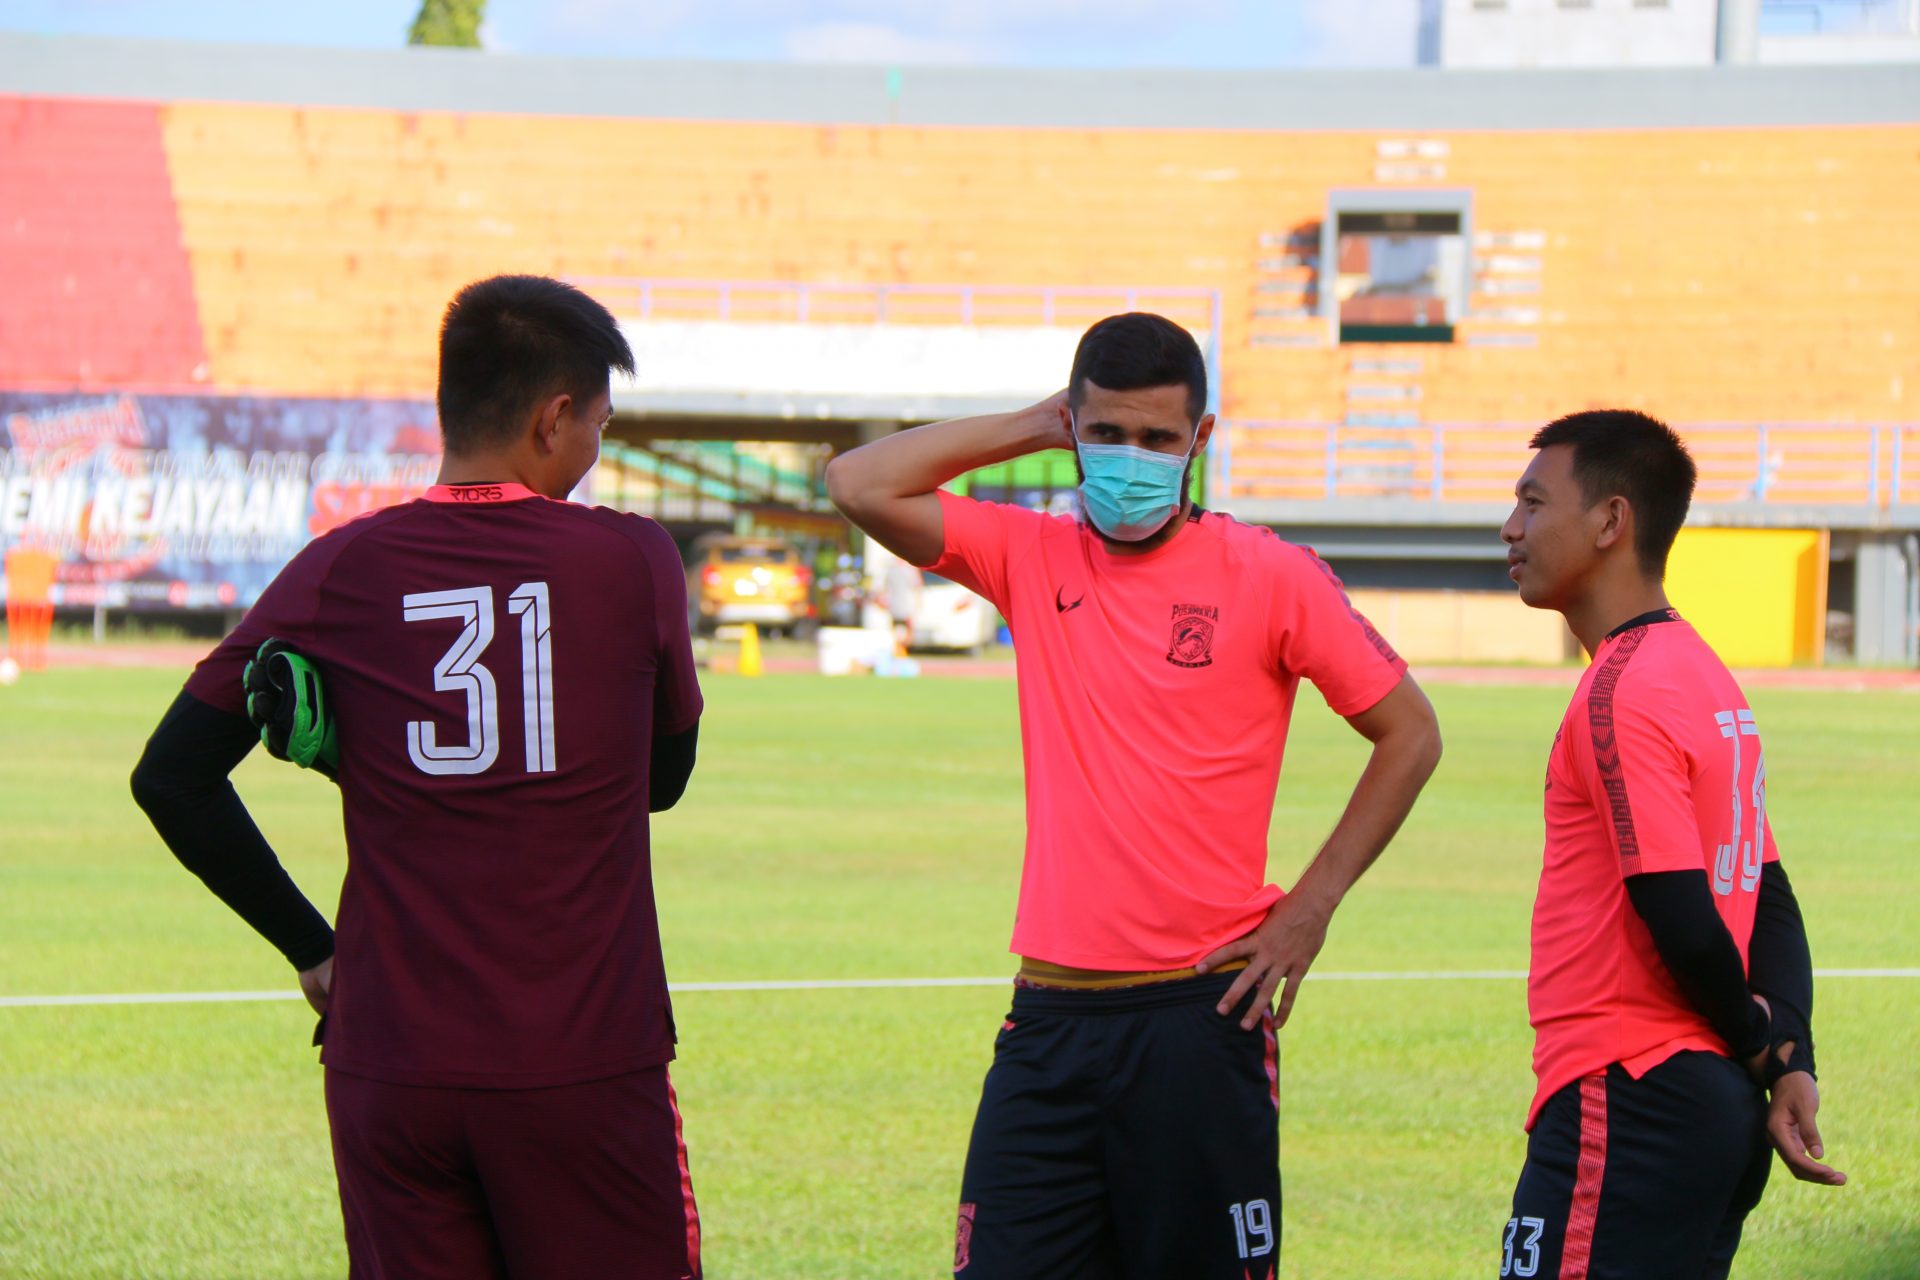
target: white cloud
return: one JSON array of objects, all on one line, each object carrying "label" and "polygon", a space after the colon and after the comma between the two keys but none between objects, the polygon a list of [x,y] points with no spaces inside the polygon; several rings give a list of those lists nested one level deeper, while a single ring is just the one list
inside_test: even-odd
[{"label": "white cloud", "polygon": [[[1420,0],[498,0],[501,21],[521,47],[634,52],[667,57],[704,56],[702,51],[724,46],[731,56],[783,56],[805,60],[895,63],[1060,63],[1156,61],[1162,50],[1180,49],[1177,59],[1200,53],[1225,66],[1241,58],[1306,66],[1405,66],[1412,63]],[[505,10],[512,5],[519,21],[507,23]],[[1257,47],[1232,48],[1234,40],[1256,42]]]},{"label": "white cloud", "polygon": [[[574,31],[668,32],[697,20],[754,22],[789,31],[788,40],[887,44],[889,30],[901,41],[912,42],[1047,31],[1069,37],[1075,28],[1097,28],[1108,34],[1116,27],[1155,28],[1218,15],[1247,0],[703,0],[562,0],[548,9],[557,26]],[[943,54],[958,52],[948,45]]]},{"label": "white cloud", "polygon": [[1413,61],[1420,0],[1299,0],[1302,23],[1311,31],[1314,40],[1307,62],[1321,66],[1406,66]]},{"label": "white cloud", "polygon": [[984,61],[988,51],[974,42],[944,37],[916,35],[882,23],[831,22],[797,27],[786,32],[785,45],[788,56],[802,61],[901,64],[963,64]]},{"label": "white cloud", "polygon": [[[564,0],[548,10],[561,29],[576,32],[619,31],[650,35],[669,31],[684,24],[695,13],[695,0]],[[726,8],[735,6],[724,1],[716,7]]]},{"label": "white cloud", "polygon": [[[890,22],[898,26],[951,31],[1004,32],[1095,23],[1108,28],[1121,25],[1161,25],[1226,9],[1226,0],[837,0],[833,4],[805,6],[816,10],[829,7]],[[780,0],[770,0],[769,8],[792,8]]]}]

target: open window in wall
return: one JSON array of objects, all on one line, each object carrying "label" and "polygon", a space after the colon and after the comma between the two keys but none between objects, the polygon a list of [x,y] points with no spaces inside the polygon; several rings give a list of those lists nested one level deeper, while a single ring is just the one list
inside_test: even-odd
[{"label": "open window in wall", "polygon": [[1322,268],[1322,312],[1336,318],[1340,343],[1452,342],[1467,301],[1471,212],[1469,193],[1454,191],[1334,191],[1322,230],[1322,264],[1336,264],[1332,274]]}]

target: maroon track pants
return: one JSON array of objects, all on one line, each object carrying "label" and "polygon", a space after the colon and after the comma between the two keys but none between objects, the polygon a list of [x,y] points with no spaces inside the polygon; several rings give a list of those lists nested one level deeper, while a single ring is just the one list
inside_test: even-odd
[{"label": "maroon track pants", "polygon": [[500,1280],[523,1277],[556,1280],[699,1280],[699,1224],[674,1092],[664,1066],[582,1084],[540,1089],[464,1089],[395,1085],[327,1070],[325,1090],[353,1280]]}]

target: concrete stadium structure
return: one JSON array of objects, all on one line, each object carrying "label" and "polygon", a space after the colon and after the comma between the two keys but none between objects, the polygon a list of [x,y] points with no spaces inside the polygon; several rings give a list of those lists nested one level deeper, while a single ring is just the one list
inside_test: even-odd
[{"label": "concrete stadium structure", "polygon": [[[614,62],[423,50],[359,53],[0,35],[0,397],[15,431],[0,542],[32,532],[37,502],[22,444],[99,428],[101,397],[138,397],[143,419],[245,403],[395,406],[412,471],[372,484],[358,501],[408,490],[429,451],[435,328],[446,299],[467,280],[505,270],[575,278],[621,315],[641,360],[616,432],[655,491],[732,482],[731,518],[818,507],[804,475],[744,492],[739,457],[715,458],[699,441],[770,440],[832,448],[897,426],[1048,393],[1090,319],[1129,307],[1161,310],[1195,329],[1210,354],[1223,426],[1205,478],[1208,502],[1317,546],[1421,657],[1554,657],[1564,642],[1511,600],[1495,531],[1532,427],[1572,409],[1625,403],[1664,416],[1686,434],[1703,466],[1699,503],[1676,565],[1676,598],[1749,662],[1819,661],[1830,634],[1862,661],[1914,664],[1920,610],[1920,269],[1910,219],[1920,188],[1920,78],[1904,66],[1478,72],[1108,73]],[[1061,463],[1006,469],[982,483],[1027,497],[1071,479]],[[70,602],[88,600],[85,540],[68,539]],[[168,527],[255,529],[216,512]]]}]

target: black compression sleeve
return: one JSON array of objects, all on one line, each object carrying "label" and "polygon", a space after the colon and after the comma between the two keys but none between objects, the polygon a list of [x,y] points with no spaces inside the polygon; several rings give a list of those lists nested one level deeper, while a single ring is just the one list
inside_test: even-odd
[{"label": "black compression sleeve", "polygon": [[681,799],[694,768],[699,727],[697,722],[681,734],[655,738],[652,745],[649,785],[650,811],[659,812],[669,809]]},{"label": "black compression sleeve", "polygon": [[1791,1040],[1795,1047],[1786,1065],[1795,1070],[1814,1071],[1811,1025],[1813,986],[1810,953],[1799,906],[1783,866],[1777,862],[1765,864],[1759,889],[1754,929],[1750,945],[1749,982],[1754,991],[1766,997],[1772,1007],[1772,1044],[1777,1047]]},{"label": "black compression sleeve", "polygon": [[301,971],[322,963],[333,953],[332,928],[289,878],[227,778],[260,738],[244,717],[221,711],[182,691],[157,727],[130,779],[134,797],[178,860]]},{"label": "black compression sleeve", "polygon": [[1770,1030],[1766,1013],[1752,1000],[1738,950],[1714,906],[1705,870],[1644,873],[1627,877],[1626,886],[1632,905],[1646,925],[1660,957],[1691,1004],[1728,1044],[1736,1059],[1743,1062],[1767,1048]]}]

